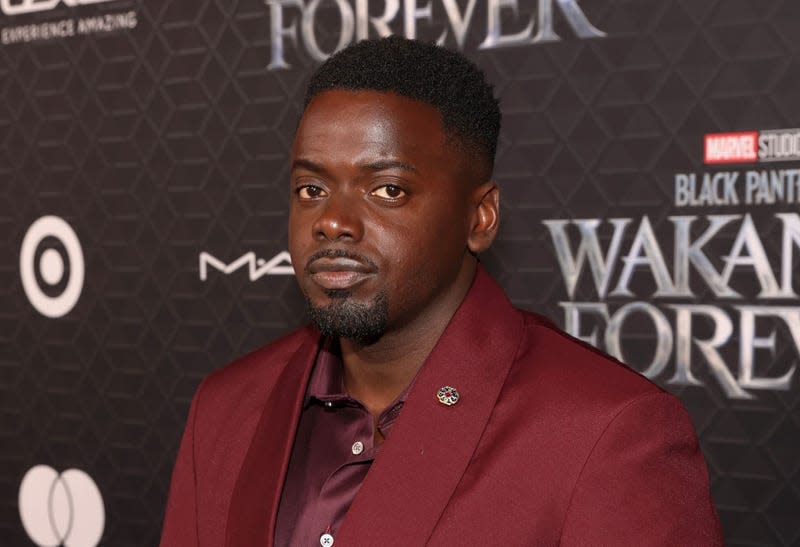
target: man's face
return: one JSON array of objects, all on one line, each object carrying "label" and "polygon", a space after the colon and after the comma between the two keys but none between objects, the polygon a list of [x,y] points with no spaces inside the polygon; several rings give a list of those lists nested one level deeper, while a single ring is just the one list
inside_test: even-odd
[{"label": "man's face", "polygon": [[332,90],[317,95],[307,107],[296,133],[292,153],[289,247],[298,281],[308,301],[312,319],[327,334],[371,342],[388,332],[435,314],[465,268],[475,268],[468,242],[476,221],[475,193],[479,186],[465,178],[467,159],[446,139],[437,110],[430,105],[390,93],[371,91]]}]

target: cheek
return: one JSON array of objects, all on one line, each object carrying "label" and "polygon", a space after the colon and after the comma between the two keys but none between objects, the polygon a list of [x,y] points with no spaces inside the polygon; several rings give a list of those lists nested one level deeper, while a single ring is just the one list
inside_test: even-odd
[{"label": "cheek", "polygon": [[287,234],[290,241],[292,239],[296,229],[295,226],[297,221],[296,214],[294,211],[294,207],[290,205],[288,213],[287,226]]},{"label": "cheek", "polygon": [[287,232],[287,245],[293,267],[295,268],[296,275],[302,274],[302,267],[309,254],[307,250],[308,245],[306,239],[302,237],[303,231],[293,224],[290,219]]},{"label": "cheek", "polygon": [[296,211],[294,207],[290,207],[287,225],[287,237],[290,247],[300,245],[304,240],[306,235],[310,233],[310,229],[308,225],[309,220],[307,214],[304,215],[302,211]]},{"label": "cheek", "polygon": [[435,208],[426,215],[426,221],[423,235],[430,244],[430,248],[434,249],[437,255],[445,255],[452,256],[460,253],[466,245],[468,231],[467,210],[465,205],[454,200],[443,200]]},{"label": "cheek", "polygon": [[433,278],[441,276],[444,271],[455,267],[462,247],[459,237],[453,227],[445,222],[435,222],[418,220],[413,223],[407,223],[399,226],[393,237],[387,233],[383,248],[401,284],[414,285],[420,282],[427,283]]}]

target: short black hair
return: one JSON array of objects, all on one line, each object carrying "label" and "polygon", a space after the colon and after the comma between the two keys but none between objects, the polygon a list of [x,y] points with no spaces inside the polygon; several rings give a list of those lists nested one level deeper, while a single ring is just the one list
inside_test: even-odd
[{"label": "short black hair", "polygon": [[484,73],[470,60],[458,53],[433,44],[396,36],[390,36],[385,38],[361,41],[334,54],[319,67],[311,77],[305,97],[305,108],[318,93],[334,89],[386,91],[429,104],[440,112],[444,131],[464,146],[469,153],[479,153],[487,163],[488,172],[486,176],[490,176],[494,162],[501,119],[498,100],[494,97],[493,88],[486,80]]}]

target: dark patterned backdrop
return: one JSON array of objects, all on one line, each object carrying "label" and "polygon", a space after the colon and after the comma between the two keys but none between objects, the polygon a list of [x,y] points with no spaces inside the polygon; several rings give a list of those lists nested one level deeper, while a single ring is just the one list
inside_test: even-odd
[{"label": "dark patterned backdrop", "polygon": [[[303,322],[301,299],[285,263],[287,157],[306,79],[315,65],[314,48],[329,53],[341,38],[377,32],[348,1],[266,3],[260,0],[107,0],[103,1],[1,0],[0,5],[0,341],[0,536],[3,545],[53,544],[64,541],[69,520],[89,537],[113,546],[156,545],[173,461],[191,397],[202,376]],[[798,194],[793,188],[800,154],[780,157],[784,161],[704,164],[705,134],[800,127],[800,3],[790,0],[642,0],[520,1],[516,17],[511,2],[432,0],[432,19],[416,18],[416,36],[434,40],[447,28],[446,46],[460,47],[485,70],[502,98],[504,121],[496,171],[503,193],[503,234],[484,260],[518,306],[546,313],[564,326],[569,310],[581,307],[579,336],[598,332],[597,343],[611,351],[604,336],[617,310],[638,301],[630,320],[617,316],[624,359],[685,400],[698,429],[728,545],[791,545],[800,543],[800,399],[796,377],[800,340]],[[619,253],[610,259],[607,291],[598,291],[587,261],[577,270],[573,294],[568,291],[568,258],[575,259],[580,240],[576,219],[594,219],[600,254],[611,257],[615,239],[612,219],[630,219],[619,235]],[[704,174],[737,173],[734,204],[717,194],[700,205],[676,203],[676,175],[696,174],[698,201]],[[688,260],[688,293],[678,294],[676,256],[689,251],[677,231],[683,221],[691,242],[712,235]],[[460,45],[444,6],[455,6],[462,15],[473,4]],[[99,526],[90,502],[63,502],[82,488],[106,509]],[[505,47],[483,47],[525,30],[534,21],[530,34]],[[405,34],[403,1],[388,25],[393,32]],[[722,296],[709,285],[714,275],[742,297]],[[374,0],[368,13],[378,18],[394,3]],[[627,295],[623,289],[626,263],[634,262]],[[748,192],[764,191],[760,203],[744,203]],[[648,368],[662,341],[663,365]],[[757,186],[761,170],[779,182]],[[35,508],[49,507],[50,521],[35,516]],[[660,254],[670,278],[658,279]],[[754,317],[755,334],[746,334],[747,317]],[[557,224],[565,237],[558,257]],[[355,29],[347,29],[348,13],[354,13]]]}]

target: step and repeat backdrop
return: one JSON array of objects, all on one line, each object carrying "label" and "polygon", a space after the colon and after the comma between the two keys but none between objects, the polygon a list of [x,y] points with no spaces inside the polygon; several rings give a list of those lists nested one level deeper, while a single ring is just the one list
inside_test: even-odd
[{"label": "step and repeat backdrop", "polygon": [[800,119],[800,4],[794,0],[18,0],[0,0],[0,544],[14,546],[136,546],[157,544],[173,461],[192,394],[204,374],[304,323],[302,300],[295,286],[286,248],[287,158],[308,75],[330,53],[358,39],[395,33],[439,42],[464,52],[484,69],[501,97],[504,122],[495,175],[504,193],[502,237],[483,260],[518,306],[546,314],[571,333],[622,359],[686,402],[697,428],[728,545],[798,545],[800,534]]}]

